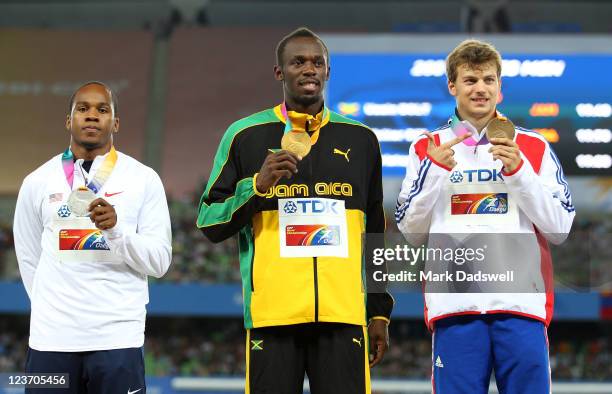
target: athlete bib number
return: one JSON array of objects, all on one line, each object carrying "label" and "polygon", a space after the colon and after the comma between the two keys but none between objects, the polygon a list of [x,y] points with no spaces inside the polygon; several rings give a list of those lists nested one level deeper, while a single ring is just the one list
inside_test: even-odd
[{"label": "athlete bib number", "polygon": [[57,257],[62,262],[75,262],[94,261],[107,262],[120,261],[119,257],[112,253],[101,231],[94,226],[88,217],[81,217],[73,218],[71,217],[67,219],[55,219],[53,225],[54,233],[57,238]]},{"label": "athlete bib number", "polygon": [[501,226],[508,232],[513,232],[518,230],[519,226],[519,220],[518,209],[516,203],[509,195],[507,188],[502,184],[495,185],[468,185],[450,186],[445,191],[445,198],[447,202],[446,208],[445,219],[447,224],[472,227],[476,228],[482,226],[488,228],[493,225]]},{"label": "athlete bib number", "polygon": [[316,257],[321,256],[348,257],[348,236],[344,201],[324,198],[297,198],[293,199],[278,199],[279,228],[280,242],[280,257]]}]

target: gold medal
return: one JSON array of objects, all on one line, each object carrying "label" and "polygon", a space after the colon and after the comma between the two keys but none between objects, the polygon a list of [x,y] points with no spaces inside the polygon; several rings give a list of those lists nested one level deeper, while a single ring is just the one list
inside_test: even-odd
[{"label": "gold medal", "polygon": [[303,132],[290,131],[283,134],[281,142],[281,148],[285,150],[295,154],[303,158],[310,152],[312,143],[310,137],[309,133]]},{"label": "gold medal", "polygon": [[515,132],[515,128],[512,122],[506,118],[500,118],[496,117],[489,122],[486,129],[486,135],[489,142],[493,138],[507,138],[513,140]]}]

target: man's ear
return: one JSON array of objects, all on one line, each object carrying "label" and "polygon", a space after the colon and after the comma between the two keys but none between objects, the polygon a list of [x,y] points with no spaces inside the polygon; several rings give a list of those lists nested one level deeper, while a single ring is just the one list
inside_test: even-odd
[{"label": "man's ear", "polygon": [[114,125],[112,132],[114,133],[118,133],[119,131],[119,129],[120,121],[118,117],[115,117],[113,127]]},{"label": "man's ear", "polygon": [[65,126],[67,131],[70,131],[71,127],[71,116],[69,113],[66,117],[66,121]]},{"label": "man's ear", "polygon": [[453,96],[456,96],[457,92],[456,91],[456,87],[455,83],[449,80],[447,80],[447,84],[449,93]]},{"label": "man's ear", "polygon": [[283,81],[284,79],[284,75],[281,66],[277,65],[275,65],[273,71],[274,69],[274,76],[277,81]]}]

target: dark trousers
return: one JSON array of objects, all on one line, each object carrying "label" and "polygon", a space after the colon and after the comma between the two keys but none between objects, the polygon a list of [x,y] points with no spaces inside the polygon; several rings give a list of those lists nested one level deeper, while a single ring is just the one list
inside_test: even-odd
[{"label": "dark trousers", "polygon": [[65,389],[55,388],[29,388],[25,390],[26,394],[113,394],[119,393],[124,394],[146,394],[143,352],[143,348],[132,348],[83,352],[59,352],[37,351],[29,348],[26,363],[26,373],[69,373],[69,388]]},{"label": "dark trousers", "polygon": [[331,323],[309,323],[296,325],[267,327],[247,330],[247,371],[246,394],[286,394],[303,393],[304,376],[308,376],[311,394],[370,394],[370,379],[368,357],[368,340],[365,327],[354,325]]}]

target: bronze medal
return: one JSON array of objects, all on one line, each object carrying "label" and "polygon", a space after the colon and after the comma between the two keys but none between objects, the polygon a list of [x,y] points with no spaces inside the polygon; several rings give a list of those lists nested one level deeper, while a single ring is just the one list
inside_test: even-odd
[{"label": "bronze medal", "polygon": [[486,129],[486,135],[489,142],[493,138],[507,138],[513,141],[515,132],[514,124],[506,118],[500,118],[496,117],[489,122]]},{"label": "bronze medal", "polygon": [[281,148],[303,158],[310,152],[312,143],[309,134],[305,132],[289,131],[284,134],[281,141]]}]

